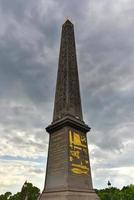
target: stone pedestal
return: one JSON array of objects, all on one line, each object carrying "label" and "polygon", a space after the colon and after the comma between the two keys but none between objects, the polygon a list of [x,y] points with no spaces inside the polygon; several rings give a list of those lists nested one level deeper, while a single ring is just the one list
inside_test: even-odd
[{"label": "stone pedestal", "polygon": [[88,192],[71,191],[69,191],[56,192],[48,193],[44,193],[46,192],[42,193],[42,194],[39,200],[100,200],[99,198],[93,190]]},{"label": "stone pedestal", "polygon": [[42,194],[38,200],[99,200],[98,196],[93,189],[92,184],[91,171],[88,150],[86,132],[89,127],[84,124],[77,121],[69,117],[67,117],[56,123],[47,127],[47,131],[50,133],[50,137],[47,166],[45,186]]}]

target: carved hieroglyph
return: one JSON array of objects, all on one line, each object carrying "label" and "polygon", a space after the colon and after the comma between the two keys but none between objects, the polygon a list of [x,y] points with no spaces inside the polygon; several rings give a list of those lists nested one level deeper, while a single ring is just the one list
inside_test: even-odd
[{"label": "carved hieroglyph", "polygon": [[83,134],[77,133],[79,132],[74,132],[70,130],[69,133],[69,154],[70,168],[71,172],[75,174],[84,174],[88,176],[89,174],[89,163],[88,156],[87,143],[86,136]]}]

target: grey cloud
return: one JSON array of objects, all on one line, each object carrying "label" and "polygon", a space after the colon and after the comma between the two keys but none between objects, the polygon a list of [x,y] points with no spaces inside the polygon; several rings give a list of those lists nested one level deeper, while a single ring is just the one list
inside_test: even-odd
[{"label": "grey cloud", "polygon": [[[133,141],[128,141],[128,142],[123,144],[122,148],[119,150],[113,151],[109,150],[106,151],[104,148],[100,147],[95,148],[90,152],[93,169],[96,170],[111,169],[126,168],[128,167],[133,168],[133,154],[132,156],[133,148]],[[95,161],[96,159],[97,161],[97,162]],[[107,139],[106,140],[107,142]]]},{"label": "grey cloud", "polygon": [[[90,10],[89,17],[93,14],[94,5],[98,13],[94,13],[94,22],[92,18],[88,18],[87,18],[86,22],[87,26],[86,33],[82,33],[79,37],[78,43],[80,43],[79,48],[79,67],[82,91],[83,108],[86,118],[86,120],[90,122],[91,127],[94,134],[90,136],[91,141],[98,145],[102,148],[110,149],[114,150],[122,148],[123,137],[117,132],[114,133],[116,126],[125,123],[133,122],[134,115],[133,108],[133,101],[134,97],[133,86],[134,71],[133,66],[133,53],[134,49],[133,40],[133,36],[134,30],[132,25],[133,23],[133,19],[129,17],[126,18],[126,14],[124,9],[124,15],[120,15],[115,9],[112,2],[112,6],[108,7],[108,11],[103,13],[103,10],[105,10],[105,6],[107,6],[106,1],[102,1],[99,5],[94,2],[90,2]],[[120,2],[118,6],[120,7],[122,3]],[[127,15],[133,14],[127,12]],[[128,131],[131,132],[131,126]],[[107,143],[105,142],[105,138],[107,138]],[[116,16],[112,14],[116,12]],[[100,16],[100,18],[96,17]]]},{"label": "grey cloud", "polygon": [[44,169],[40,169],[34,168],[33,169],[29,169],[30,174],[31,173],[40,174],[44,174]]},{"label": "grey cloud", "polygon": [[[8,89],[12,89],[12,90],[16,89],[19,84],[25,91],[31,98],[31,100],[36,101],[43,101],[49,94],[49,88],[50,83],[47,75],[49,71],[47,73],[48,65],[47,63],[45,66],[45,54],[44,57],[44,67],[43,64],[35,60],[33,62],[33,58],[36,56],[32,49],[32,45],[30,46],[29,46],[28,50],[26,49],[21,48],[21,47],[18,40],[17,42],[16,39],[11,37],[9,40],[5,37],[5,43],[2,47],[1,45],[2,51],[2,53],[0,58],[1,64],[1,82],[2,80],[1,86],[5,85],[7,90]],[[44,81],[46,82],[45,87],[44,85]],[[46,69],[46,72],[44,72],[44,69]],[[47,91],[47,95],[45,91],[45,89]],[[44,93],[42,92],[43,90],[44,88]],[[7,56],[8,54],[8,58],[7,60]]]}]

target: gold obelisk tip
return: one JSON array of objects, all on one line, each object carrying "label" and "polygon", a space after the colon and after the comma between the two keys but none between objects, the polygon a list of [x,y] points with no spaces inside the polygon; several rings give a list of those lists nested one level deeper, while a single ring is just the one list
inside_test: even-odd
[{"label": "gold obelisk tip", "polygon": [[73,25],[73,24],[69,18],[67,17],[66,16],[65,21],[63,25]]}]

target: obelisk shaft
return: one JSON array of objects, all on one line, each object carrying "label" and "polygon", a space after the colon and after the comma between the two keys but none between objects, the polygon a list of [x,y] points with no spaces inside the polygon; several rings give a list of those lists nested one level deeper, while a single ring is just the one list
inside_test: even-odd
[{"label": "obelisk shaft", "polygon": [[53,121],[60,119],[67,115],[70,115],[78,119],[83,120],[82,113],[81,102],[79,84],[78,71],[77,66],[76,51],[74,33],[74,28],[72,23],[68,20],[63,24],[62,28],[61,43],[60,49],[59,62],[57,80],[56,92],[55,97],[54,112]]},{"label": "obelisk shaft", "polygon": [[74,35],[74,28],[72,23],[68,19],[62,26],[61,45],[59,59],[58,71],[55,98],[54,108],[53,121],[46,129],[50,136],[48,155],[46,174],[46,178],[44,190],[41,196],[40,200],[99,200],[92,186],[92,181],[90,163],[88,149],[87,137],[86,134],[90,129],[83,121],[80,93],[78,73],[76,54],[75,40]]}]

